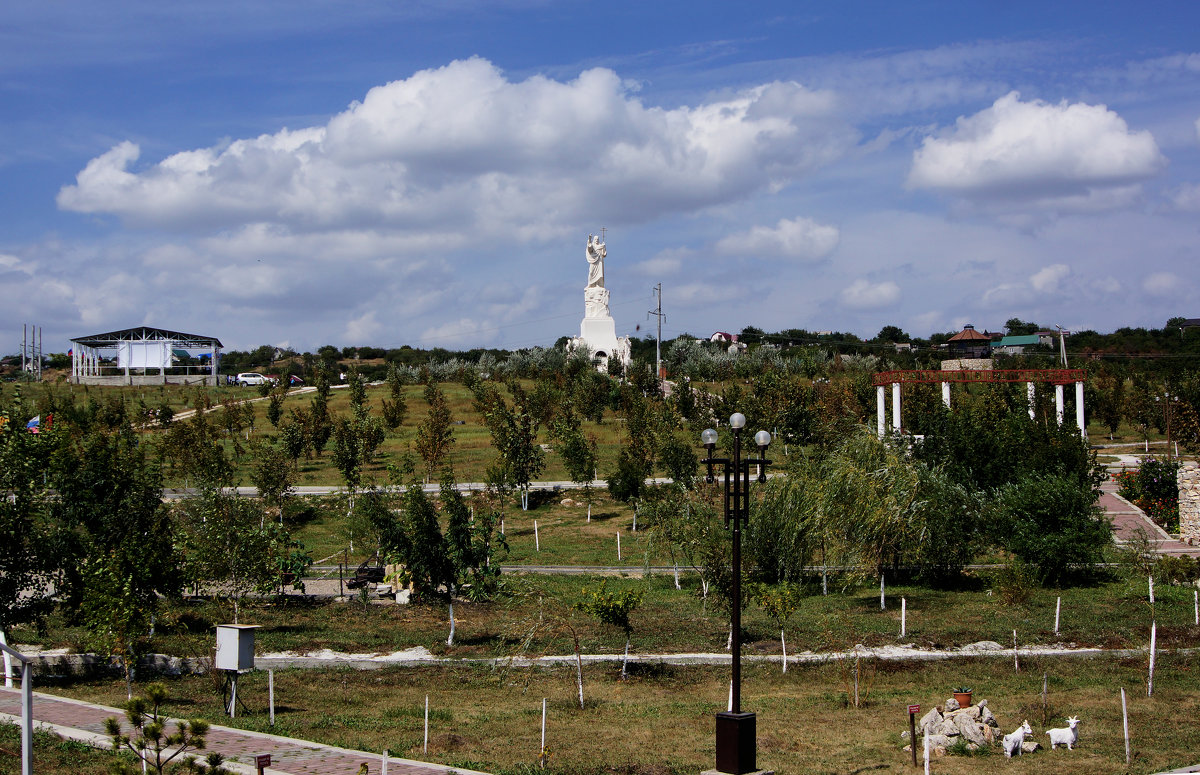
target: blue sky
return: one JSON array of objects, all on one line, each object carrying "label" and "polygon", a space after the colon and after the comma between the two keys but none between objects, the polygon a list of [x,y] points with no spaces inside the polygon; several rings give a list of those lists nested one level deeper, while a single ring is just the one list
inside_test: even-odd
[{"label": "blue sky", "polygon": [[43,326],[47,351],[66,350],[68,338],[141,324],[218,336],[227,347],[348,345],[518,348],[579,333],[587,234],[608,230],[607,282],[619,333],[648,333],[653,285],[662,282],[666,336],[758,327],[850,330],[868,338],[889,323],[921,336],[973,324],[996,331],[1011,317],[1104,331],[1200,315],[1194,269],[1200,246],[1200,5],[1184,2],[602,2],[328,2],[312,0],[181,3],[62,0],[0,7],[0,323],[14,352],[23,322]]}]

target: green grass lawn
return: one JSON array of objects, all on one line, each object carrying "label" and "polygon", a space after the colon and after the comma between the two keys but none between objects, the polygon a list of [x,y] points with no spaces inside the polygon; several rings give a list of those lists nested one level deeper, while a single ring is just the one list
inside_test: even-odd
[{"label": "green grass lawn", "polygon": [[[585,708],[579,709],[573,668],[516,669],[471,665],[369,670],[280,670],[275,673],[276,725],[268,726],[266,675],[261,670],[242,677],[238,690],[250,710],[231,721],[222,716],[214,681],[207,675],[171,680],[167,713],[359,749],[502,773],[532,773],[540,751],[541,702],[548,698],[547,741],[550,773],[692,774],[713,765],[714,713],[724,709],[728,688],[728,668],[634,665],[628,681],[619,680],[619,665],[588,665],[584,671]],[[1040,751],[1016,761],[1005,760],[998,746],[979,756],[935,759],[932,770],[947,773],[1151,773],[1200,761],[1200,727],[1194,723],[1199,656],[1164,657],[1159,663],[1154,697],[1145,696],[1145,659],[1045,659],[1028,661],[1019,673],[1004,659],[959,660],[935,663],[867,661],[859,665],[861,707],[853,707],[849,664],[833,663],[794,666],[784,675],[777,666],[747,665],[743,671],[743,707],[757,713],[758,765],[783,773],[910,772],[913,768],[900,733],[907,728],[906,704],[919,702],[923,711],[944,701],[955,685],[972,684],[976,701],[985,698],[1006,733],[1028,718],[1040,743],[1046,744],[1045,729],[1075,714],[1082,719],[1077,750]],[[125,699],[122,681],[77,681],[42,689],[115,706]],[[1127,690],[1134,760],[1125,765],[1120,689]],[[429,751],[422,750],[425,696],[430,702]],[[41,767],[40,772],[79,772],[65,767]],[[1048,685],[1047,704],[1042,704],[1043,675]]]}]

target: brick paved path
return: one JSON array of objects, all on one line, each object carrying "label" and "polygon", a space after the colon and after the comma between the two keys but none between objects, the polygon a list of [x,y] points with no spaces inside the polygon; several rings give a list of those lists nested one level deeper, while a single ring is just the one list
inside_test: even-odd
[{"label": "brick paved path", "polygon": [[1113,524],[1114,539],[1118,545],[1126,543],[1131,540],[1138,531],[1144,531],[1151,539],[1157,551],[1161,554],[1200,557],[1200,547],[1193,547],[1172,538],[1140,509],[1117,494],[1117,483],[1109,479],[1101,485],[1101,495],[1099,503],[1106,511]]},{"label": "brick paved path", "polygon": [[[237,768],[245,772],[253,772],[254,755],[271,753],[272,766],[265,772],[270,775],[356,775],[365,762],[371,775],[382,773],[382,755],[345,749],[274,735],[211,725],[206,750],[219,752],[232,762],[250,766]],[[34,692],[33,713],[37,725],[48,724],[59,735],[94,742],[107,741],[103,721],[109,717],[117,717],[128,727],[123,711],[115,708]],[[453,771],[467,775],[482,775],[469,770],[456,769],[437,764],[389,758],[388,775],[447,775]],[[21,711],[19,690],[0,688],[0,720],[18,721]]]}]

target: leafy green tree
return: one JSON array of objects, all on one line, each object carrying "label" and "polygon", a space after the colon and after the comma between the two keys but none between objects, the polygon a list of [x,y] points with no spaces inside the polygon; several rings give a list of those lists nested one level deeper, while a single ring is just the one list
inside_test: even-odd
[{"label": "leafy green tree", "polygon": [[273,426],[278,427],[283,414],[283,406],[287,392],[287,386],[283,385],[271,392],[266,412],[266,416],[268,420]]},{"label": "leafy green tree", "polygon": [[1041,328],[1037,323],[1024,321],[1015,317],[1008,320],[1005,324],[1005,328],[1008,334],[1012,336],[1020,336],[1031,335],[1037,332]]},{"label": "leafy green tree", "polygon": [[278,446],[269,440],[256,439],[250,444],[253,457],[249,475],[252,484],[256,487],[261,498],[267,503],[277,509],[279,521],[282,525],[284,499],[291,492],[295,478],[295,468],[289,461],[289,451]]},{"label": "leafy green tree", "polygon": [[641,590],[626,589],[619,592],[609,592],[607,588],[607,578],[600,583],[597,589],[582,588],[580,599],[573,604],[575,608],[594,617],[603,623],[617,627],[626,635],[626,641],[621,676],[622,681],[626,679],[629,648],[633,629],[630,618],[632,614],[641,604],[645,593]]},{"label": "leafy green tree", "polygon": [[876,343],[886,344],[907,342],[911,342],[911,336],[900,328],[894,325],[884,325],[872,341]]},{"label": "leafy green tree", "polygon": [[545,463],[544,454],[537,442],[538,425],[531,411],[529,394],[514,380],[507,385],[514,399],[511,408],[495,390],[485,391],[480,404],[495,447],[499,453],[498,466],[489,473],[489,480],[508,486],[512,486],[520,491],[522,510],[528,510],[528,493],[530,484],[542,471]]},{"label": "leafy green tree", "polygon": [[435,382],[431,379],[426,382],[424,397],[429,408],[427,416],[418,426],[416,435],[415,446],[418,453],[425,462],[425,481],[429,481],[437,467],[444,461],[454,440],[451,429],[451,413],[444,393],[440,390]]},{"label": "leafy green tree", "polygon": [[18,390],[12,407],[0,412],[0,639],[15,625],[38,622],[50,608],[49,585],[52,562],[48,552],[46,510],[51,493],[47,490],[42,476],[59,432],[54,430],[37,434],[27,433],[22,415],[21,397]]},{"label": "leafy green tree", "polygon": [[751,596],[781,631],[782,665],[782,672],[787,673],[787,656],[785,630],[787,621],[799,607],[804,595],[804,590],[799,584],[788,582],[781,582],[775,585],[758,584],[751,588]]},{"label": "leafy green tree", "polygon": [[407,404],[404,392],[404,383],[402,375],[396,363],[389,364],[387,380],[390,394],[390,398],[382,400],[381,413],[384,424],[387,429],[394,431],[403,424],[407,411]]},{"label": "leafy green tree", "polygon": [[577,416],[573,412],[567,411],[560,414],[551,427],[551,436],[554,441],[555,450],[559,455],[572,482],[581,485],[588,505],[588,518],[590,522],[592,499],[592,482],[595,475],[597,461],[596,452],[597,446],[596,439],[584,434]]},{"label": "leafy green tree", "polygon": [[1096,502],[1096,492],[1067,477],[1052,475],[1032,474],[1022,480],[1008,485],[999,492],[995,512],[995,538],[999,544],[1027,563],[1036,567],[1043,585],[1059,585],[1075,574],[1090,572],[1092,564],[1103,560],[1104,551],[1112,542],[1111,524]]},{"label": "leafy green tree", "polygon": [[238,623],[242,599],[251,592],[268,593],[278,588],[280,572],[279,556],[287,552],[290,539],[280,525],[265,520],[263,512],[254,500],[224,493],[214,489],[207,489],[198,495],[185,499],[181,508],[183,514],[179,528],[179,543],[182,547],[185,559],[184,568],[189,582],[197,586],[206,585],[232,601],[234,623]]},{"label": "leafy green tree", "polygon": [[163,454],[177,472],[183,476],[186,485],[192,483],[200,487],[209,486],[221,487],[232,485],[234,469],[221,444],[215,428],[208,422],[206,414],[198,407],[188,420],[174,423],[169,431],[164,435]]}]

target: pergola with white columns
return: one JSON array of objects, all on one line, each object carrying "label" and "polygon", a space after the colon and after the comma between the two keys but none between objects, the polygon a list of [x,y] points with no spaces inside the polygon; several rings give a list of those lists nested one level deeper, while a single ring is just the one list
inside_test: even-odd
[{"label": "pergola with white columns", "polygon": [[1026,383],[1029,415],[1032,420],[1035,414],[1036,384],[1043,383],[1055,385],[1056,422],[1061,426],[1064,420],[1064,386],[1073,383],[1075,387],[1076,424],[1082,437],[1086,439],[1086,425],[1084,409],[1084,387],[1085,371],[1081,369],[1031,369],[997,370],[984,369],[951,371],[933,370],[913,370],[881,372],[874,375],[873,383],[876,387],[877,405],[877,432],[881,438],[887,433],[886,420],[886,388],[890,384],[892,396],[891,429],[896,433],[902,430],[902,414],[901,385],[906,384],[922,384],[941,383],[942,402],[948,409],[951,405],[951,383]]}]

